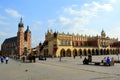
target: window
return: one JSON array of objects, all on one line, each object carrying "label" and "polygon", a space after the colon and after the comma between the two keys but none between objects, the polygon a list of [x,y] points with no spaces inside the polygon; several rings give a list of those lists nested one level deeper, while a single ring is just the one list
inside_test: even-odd
[{"label": "window", "polygon": [[68,40],[61,40],[60,46],[61,45],[67,46],[70,45],[70,41]]}]

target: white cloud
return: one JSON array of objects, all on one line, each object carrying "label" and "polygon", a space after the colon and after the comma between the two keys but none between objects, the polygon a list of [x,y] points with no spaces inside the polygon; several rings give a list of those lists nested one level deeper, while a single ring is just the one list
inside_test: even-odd
[{"label": "white cloud", "polygon": [[116,26],[118,27],[113,26],[115,27],[111,29],[108,34],[110,35],[108,36],[111,36],[113,38],[119,38],[120,40],[120,34],[118,34],[120,31],[119,32],[120,28],[120,25]]},{"label": "white cloud", "polygon": [[113,9],[112,5],[110,4],[105,4],[101,7],[105,10],[108,11],[112,11]]},{"label": "white cloud", "polygon": [[6,31],[7,32],[0,31],[0,36],[2,37],[6,37],[6,38],[16,35],[16,34],[9,33]]},{"label": "white cloud", "polygon": [[96,9],[96,11],[99,10],[112,11],[113,9],[112,5],[108,3],[109,4],[100,4],[96,2],[92,2],[93,6],[94,4],[94,9]]},{"label": "white cloud", "polygon": [[77,16],[87,16],[85,17],[91,16],[94,14],[92,13],[88,10],[79,10],[73,9],[71,6],[70,8],[66,8],[63,10],[69,14]]},{"label": "white cloud", "polygon": [[0,15],[0,20],[3,19],[1,20],[6,19],[7,19],[7,17]]},{"label": "white cloud", "polygon": [[10,23],[0,20],[0,25],[9,25]]},{"label": "white cloud", "polygon": [[22,16],[23,17],[18,11],[17,11],[13,9],[5,9],[6,12],[11,16],[15,18],[20,17]]},{"label": "white cloud", "polygon": [[0,36],[7,36],[7,34],[3,32],[0,32]]},{"label": "white cloud", "polygon": [[[101,34],[97,32],[99,30],[95,30],[100,28],[100,26],[101,23],[96,26],[97,24],[95,23],[98,22],[96,23],[99,23],[99,17],[101,21],[103,19],[105,18],[103,16],[113,11],[114,9],[113,3],[110,3],[110,1],[106,1],[108,2],[104,1],[103,2],[97,1],[92,1],[94,2],[86,3],[85,3],[82,5],[75,4],[68,7],[64,7],[63,12],[61,12],[61,14],[56,19],[50,20],[48,21],[50,26],[51,24],[54,27],[58,28],[59,32],[61,30],[65,32],[75,33],[86,34],[94,35]],[[95,24],[96,25],[91,25],[91,22]],[[94,22],[92,22],[93,21],[95,21],[96,21],[96,22]],[[96,20],[94,20],[95,18]],[[120,30],[119,28],[118,30]]]},{"label": "white cloud", "polygon": [[7,17],[0,15],[0,25],[10,25],[10,24],[7,20],[9,19]]},{"label": "white cloud", "polygon": [[90,3],[88,7],[92,9],[92,11],[96,11],[95,12],[102,10],[107,11],[112,11],[113,9],[112,4],[108,3],[101,4],[101,3],[96,2],[92,1],[94,2]]},{"label": "white cloud", "polygon": [[70,24],[70,19],[68,18],[63,17],[59,17],[59,20],[62,25],[65,26],[69,24]]},{"label": "white cloud", "polygon": [[54,19],[52,20],[48,20],[48,24],[50,28],[51,27],[55,26],[55,21],[57,20]]},{"label": "white cloud", "polygon": [[83,7],[89,7],[90,5],[91,4],[85,3],[84,2]]},{"label": "white cloud", "polygon": [[[59,24],[61,26],[66,27],[70,27],[66,30],[71,30],[73,31],[74,29],[74,32],[80,31],[82,30],[84,32],[91,32],[89,33],[93,32],[88,30],[90,29],[85,29],[87,25],[92,21],[90,20],[97,16],[100,16],[97,14],[101,14],[102,16],[104,10],[104,14],[106,12],[112,11],[113,9],[112,3],[108,2],[102,2],[102,3],[98,1],[94,2],[96,1],[94,1],[90,3],[84,3],[82,6],[77,4],[73,5],[72,5],[69,7],[64,8],[64,14],[57,18],[55,22],[54,20],[54,23]],[[112,0],[110,1],[114,2]],[[115,3],[115,0],[114,1]]]},{"label": "white cloud", "polygon": [[112,3],[116,3],[118,1],[116,0],[109,0],[111,4]]}]

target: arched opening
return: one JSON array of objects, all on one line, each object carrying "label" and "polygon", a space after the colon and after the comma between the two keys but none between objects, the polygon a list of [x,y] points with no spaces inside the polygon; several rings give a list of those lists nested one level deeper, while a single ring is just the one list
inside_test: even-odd
[{"label": "arched opening", "polygon": [[84,55],[87,56],[87,52],[85,48],[84,51]]},{"label": "arched opening", "polygon": [[65,57],[65,50],[63,48],[60,52],[61,57]]},{"label": "arched opening", "polygon": [[113,54],[115,54],[115,50],[113,48]]},{"label": "arched opening", "polygon": [[107,54],[110,54],[110,52],[108,48],[107,50]]},{"label": "arched opening", "polygon": [[92,55],[95,55],[95,51],[96,50],[92,49]]},{"label": "arched opening", "polygon": [[92,50],[88,49],[88,55],[91,55],[91,51]]},{"label": "arched opening", "polygon": [[75,48],[73,51],[73,56],[77,56],[77,50]]},{"label": "arched opening", "polygon": [[96,49],[96,55],[99,55],[99,51],[100,50]]},{"label": "arched opening", "polygon": [[83,49],[79,49],[79,56],[82,55],[83,55],[82,50]]},{"label": "arched opening", "polygon": [[118,50],[118,55],[119,53],[119,48]]},{"label": "arched opening", "polygon": [[112,49],[110,49],[110,54],[113,54]]},{"label": "arched opening", "polygon": [[116,49],[116,54],[120,53],[119,52],[119,49]]},{"label": "arched opening", "polygon": [[69,48],[66,53],[67,58],[68,57],[71,57],[71,50]]},{"label": "arched opening", "polygon": [[104,53],[102,49],[100,49],[100,55],[103,55]]},{"label": "arched opening", "polygon": [[107,52],[105,48],[104,50],[104,54],[102,55],[107,55]]}]

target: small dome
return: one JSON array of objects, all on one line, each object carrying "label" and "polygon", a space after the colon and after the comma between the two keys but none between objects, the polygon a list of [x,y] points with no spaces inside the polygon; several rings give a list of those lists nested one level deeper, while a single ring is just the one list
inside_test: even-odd
[{"label": "small dome", "polygon": [[20,27],[24,27],[24,25],[22,21],[22,17],[21,16],[20,23],[17,25]]}]

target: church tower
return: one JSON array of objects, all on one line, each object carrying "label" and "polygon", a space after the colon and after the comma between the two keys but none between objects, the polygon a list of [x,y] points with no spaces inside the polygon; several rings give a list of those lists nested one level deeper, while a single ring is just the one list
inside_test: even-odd
[{"label": "church tower", "polygon": [[24,47],[26,47],[29,54],[31,51],[31,32],[29,28],[29,26],[27,26],[27,28],[24,34],[24,36],[25,42]]},{"label": "church tower", "polygon": [[17,39],[17,50],[19,55],[21,56],[23,54],[24,50],[24,25],[22,21],[22,18],[21,18],[19,23],[18,26]]}]

